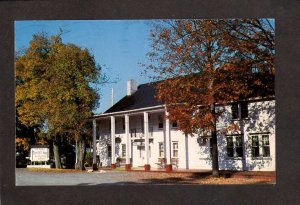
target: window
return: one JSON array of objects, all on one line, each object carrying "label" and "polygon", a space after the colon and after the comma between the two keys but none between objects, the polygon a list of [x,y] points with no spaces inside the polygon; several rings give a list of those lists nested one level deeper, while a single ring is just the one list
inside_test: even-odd
[{"label": "window", "polygon": [[126,144],[122,144],[122,157],[126,157]]},{"label": "window", "polygon": [[158,117],[158,127],[159,129],[163,129],[163,118],[160,114]]},{"label": "window", "polygon": [[247,118],[248,118],[248,103],[244,101],[242,102],[241,103],[241,117],[242,119]]},{"label": "window", "polygon": [[231,107],[232,115],[232,119],[238,119],[239,118],[238,107],[238,103],[233,103]]},{"label": "window", "polygon": [[252,138],[252,157],[270,157],[270,150],[269,135],[264,134],[262,135],[253,135]]},{"label": "window", "polygon": [[138,136],[137,135],[137,131],[135,128],[131,129],[130,135],[131,133],[131,138]]},{"label": "window", "polygon": [[236,138],[235,145],[236,153],[236,157],[243,157],[243,151],[242,138],[241,136],[237,136]]},{"label": "window", "polygon": [[233,137],[227,137],[226,141],[227,139],[227,156],[230,157],[234,157],[234,150],[233,141]]},{"label": "window", "polygon": [[243,157],[243,147],[242,136],[240,135],[236,136],[229,136],[226,138],[227,144],[227,157],[233,158],[234,157]]},{"label": "window", "polygon": [[197,142],[198,142],[200,146],[207,146],[208,138],[206,137],[200,136],[197,138]]},{"label": "window", "polygon": [[173,142],[172,145],[172,157],[177,158],[178,156],[178,142]]},{"label": "window", "polygon": [[163,158],[164,156],[164,146],[163,142],[159,142],[159,157]]},{"label": "window", "polygon": [[248,118],[248,102],[243,101],[240,103],[233,103],[231,107],[232,117],[232,119],[238,119],[242,118],[240,119]]},{"label": "window", "polygon": [[143,157],[143,154],[142,154],[145,150],[145,146],[137,146],[137,147],[139,151],[139,156],[140,158]]},{"label": "window", "polygon": [[198,142],[200,146],[205,146],[206,148],[204,149],[207,149],[208,147],[209,151],[210,157],[212,157],[212,139],[211,137],[207,137],[199,136],[197,140],[197,142]]},{"label": "window", "polygon": [[262,149],[263,147],[262,151],[263,157],[270,157],[270,149],[269,140],[269,136],[267,135],[262,135]]},{"label": "window", "polygon": [[259,143],[258,136],[252,136],[252,156],[255,157],[259,157]]},{"label": "window", "polygon": [[172,122],[172,128],[177,128],[178,124],[177,126],[177,122]]},{"label": "window", "polygon": [[111,145],[108,145],[107,147],[108,153],[108,157],[111,157]]}]

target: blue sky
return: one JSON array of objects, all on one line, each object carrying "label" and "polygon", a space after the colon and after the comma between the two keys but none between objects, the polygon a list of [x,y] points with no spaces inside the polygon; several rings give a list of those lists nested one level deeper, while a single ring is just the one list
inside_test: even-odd
[{"label": "blue sky", "polygon": [[97,63],[106,67],[106,71],[113,81],[116,78],[120,79],[114,84],[108,84],[102,87],[101,92],[100,107],[95,110],[96,113],[103,112],[111,106],[111,87],[114,88],[115,97],[114,98],[116,102],[126,95],[126,83],[128,79],[134,79],[137,85],[151,81],[140,74],[144,69],[137,64],[142,63],[146,63],[148,58],[147,59],[146,53],[150,51],[150,45],[149,32],[150,30],[149,21],[141,20],[110,20],[88,21],[60,21],[16,21],[15,26],[15,49],[17,50],[28,47],[28,46],[33,34],[43,31],[50,35],[57,34],[57,33],[61,27],[65,32],[62,37],[64,43],[73,43],[84,48],[88,48],[95,57]]}]

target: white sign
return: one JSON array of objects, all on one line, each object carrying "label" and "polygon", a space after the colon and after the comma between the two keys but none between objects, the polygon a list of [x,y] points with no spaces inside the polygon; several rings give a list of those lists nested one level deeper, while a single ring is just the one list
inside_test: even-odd
[{"label": "white sign", "polygon": [[29,160],[34,161],[48,161],[49,159],[49,148],[31,148],[31,157],[30,157],[31,159]]}]

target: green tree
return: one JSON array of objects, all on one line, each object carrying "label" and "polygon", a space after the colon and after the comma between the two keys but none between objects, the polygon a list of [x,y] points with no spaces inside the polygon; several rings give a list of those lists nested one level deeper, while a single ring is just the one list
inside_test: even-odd
[{"label": "green tree", "polygon": [[[246,98],[261,90],[274,91],[274,33],[265,20],[251,19],[241,19],[237,20],[166,20],[155,24],[151,32],[152,44],[152,52],[148,53],[152,65],[146,65],[146,72],[150,70],[154,74],[153,78],[158,80],[156,98],[160,101],[166,104],[170,120],[178,122],[179,129],[186,134],[201,134],[203,136],[211,136],[212,148],[212,162],[213,176],[219,176],[217,137],[218,132],[226,132],[226,130],[217,130],[217,122],[224,112],[223,105]],[[234,124],[226,129],[238,129]]]},{"label": "green tree", "polygon": [[82,137],[82,129],[86,122],[86,119],[92,116],[92,111],[97,105],[99,97],[97,91],[98,87],[105,79],[100,66],[97,66],[94,57],[87,49],[83,49],[73,44],[65,44],[62,42],[61,33],[50,37],[42,33],[34,36],[24,54],[17,56],[16,63],[16,76],[17,80],[16,91],[16,105],[20,122],[27,126],[32,126],[36,124],[41,124],[48,135],[53,141],[55,162],[57,168],[61,168],[59,153],[60,138],[67,133],[78,142],[77,147],[78,152],[76,168],[79,169],[83,168],[82,159],[84,155],[84,149],[79,149],[79,147],[84,147],[84,141]]}]

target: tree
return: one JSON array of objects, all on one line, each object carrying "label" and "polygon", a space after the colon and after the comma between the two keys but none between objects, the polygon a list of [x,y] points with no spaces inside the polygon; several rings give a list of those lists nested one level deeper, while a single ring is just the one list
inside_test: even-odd
[{"label": "tree", "polygon": [[[16,91],[16,105],[21,123],[27,126],[31,126],[37,124],[41,124],[44,130],[53,141],[55,163],[57,168],[61,167],[60,163],[59,150],[60,140],[66,133],[78,142],[78,147],[84,147],[82,136],[82,127],[86,124],[86,119],[92,116],[92,111],[97,105],[99,97],[97,90],[98,87],[105,79],[100,66],[97,66],[93,56],[87,49],[83,49],[73,44],[63,44],[61,37],[62,33],[49,37],[42,33],[34,36],[24,54],[17,56],[16,63],[16,76],[17,80]],[[83,168],[83,164],[81,160],[84,153],[81,148],[79,151],[76,168]]]},{"label": "tree", "polygon": [[151,32],[152,44],[152,52],[148,53],[151,64],[146,66],[146,72],[149,70],[155,74],[151,77],[156,80],[160,80],[156,85],[156,98],[165,104],[169,113],[169,119],[178,122],[179,129],[186,134],[198,134],[205,137],[211,135],[212,149],[212,162],[213,176],[219,176],[217,140],[217,133],[226,132],[226,129],[237,129],[237,127],[232,125],[224,130],[217,130],[217,122],[224,112],[222,106],[234,101],[249,97],[259,90],[274,90],[274,34],[264,20],[250,19],[244,20],[167,20],[155,24]]}]

